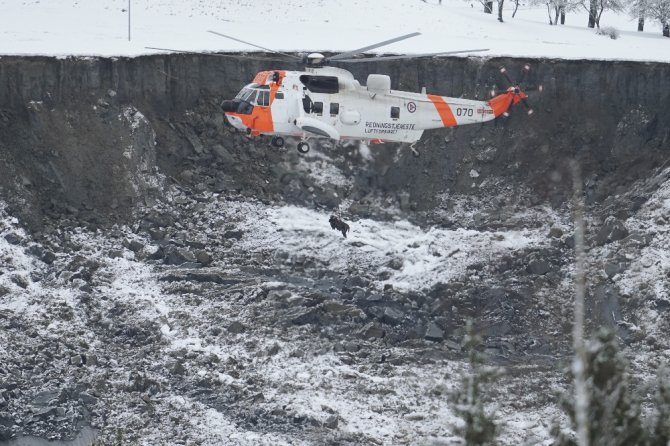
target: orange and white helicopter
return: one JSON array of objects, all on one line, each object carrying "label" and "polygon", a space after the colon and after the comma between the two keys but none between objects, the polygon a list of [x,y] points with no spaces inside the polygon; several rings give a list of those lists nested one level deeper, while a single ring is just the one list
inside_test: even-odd
[{"label": "orange and white helicopter", "polygon": [[[279,52],[214,31],[208,31],[213,34],[230,39],[295,60],[299,60],[306,64],[305,71],[270,70],[257,73],[252,82],[245,86],[234,99],[222,102],[222,108],[230,124],[252,136],[271,135],[273,147],[284,147],[286,136],[301,139],[296,148],[302,153],[309,152],[309,138],[326,138],[337,141],[351,139],[377,143],[390,142],[409,143],[412,149],[425,130],[486,122],[502,115],[513,105],[523,101],[531,114],[532,110],[526,102],[527,94],[501,70],[511,86],[505,91],[486,101],[464,99],[427,94],[423,91],[419,93],[392,90],[390,76],[382,74],[369,74],[365,87],[361,85],[348,70],[327,65],[331,63],[350,63],[444,56],[458,53],[487,51],[487,48],[415,55],[383,56],[362,58],[357,56],[364,52],[419,35],[415,32],[361,48],[327,57],[319,53],[312,53],[304,57]],[[526,64],[524,74],[529,68]]]}]

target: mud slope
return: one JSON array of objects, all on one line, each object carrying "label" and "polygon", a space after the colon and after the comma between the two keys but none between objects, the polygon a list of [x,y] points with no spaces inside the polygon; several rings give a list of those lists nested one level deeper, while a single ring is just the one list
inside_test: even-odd
[{"label": "mud slope", "polygon": [[[76,210],[98,210],[106,214],[122,213],[151,189],[141,177],[157,166],[165,173],[178,178],[189,161],[214,167],[211,177],[225,172],[227,186],[258,197],[275,194],[306,203],[310,198],[287,192],[284,183],[294,170],[280,165],[286,156],[230,133],[216,104],[232,96],[260,70],[276,67],[293,68],[284,63],[241,60],[199,55],[166,55],[125,59],[1,58],[0,68],[0,143],[3,195],[13,200],[19,197],[30,205],[16,207],[37,222],[39,214],[54,206],[51,198]],[[394,147],[376,147],[373,165],[363,165],[355,156],[347,159],[356,178],[355,188],[347,193],[356,201],[369,194],[410,194],[403,200],[419,211],[436,207],[436,197],[445,192],[469,193],[496,178],[533,188],[535,200],[558,204],[565,198],[563,167],[567,157],[581,160],[589,186],[589,196],[594,202],[625,189],[633,180],[646,176],[650,167],[665,161],[670,129],[670,118],[664,109],[670,99],[670,67],[666,64],[533,60],[529,86],[542,84],[546,91],[531,98],[537,112],[530,119],[519,106],[510,119],[491,124],[426,133],[419,147],[423,155],[418,160]],[[521,61],[493,59],[457,59],[411,63],[389,63],[354,66],[354,75],[363,80],[370,71],[391,74],[394,88],[417,91],[424,85],[428,91],[446,95],[485,98],[492,87],[506,88],[496,68],[505,64],[511,74],[520,73]],[[133,116],[145,116],[148,126],[141,126]],[[151,151],[155,131],[156,151]]]}]

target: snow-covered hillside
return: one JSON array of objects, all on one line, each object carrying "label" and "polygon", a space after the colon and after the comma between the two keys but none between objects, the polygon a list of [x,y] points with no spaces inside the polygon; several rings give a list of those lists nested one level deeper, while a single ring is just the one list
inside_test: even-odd
[{"label": "snow-covered hillside", "polygon": [[[522,5],[515,18],[511,17],[513,3],[506,2],[505,23],[499,23],[494,14],[484,14],[480,3],[473,0],[444,0],[440,6],[437,0],[286,0],[281,2],[248,0],[100,0],[88,2],[80,0],[0,0],[0,54],[95,55],[134,55],[152,52],[145,47],[170,48],[191,51],[248,51],[254,48],[237,42],[220,38],[205,31],[214,30],[277,50],[350,50],[417,30],[423,35],[386,47],[383,51],[403,53],[417,53],[489,48],[488,56],[539,57],[574,59],[609,59],[670,61],[670,39],[661,37],[660,24],[648,21],[644,33],[637,32],[637,21],[625,15],[604,11],[600,26],[613,26],[619,30],[620,38],[613,40],[586,27],[587,15],[583,10],[567,14],[566,26],[549,26],[546,7]],[[131,40],[128,41],[128,4],[131,11]]]}]

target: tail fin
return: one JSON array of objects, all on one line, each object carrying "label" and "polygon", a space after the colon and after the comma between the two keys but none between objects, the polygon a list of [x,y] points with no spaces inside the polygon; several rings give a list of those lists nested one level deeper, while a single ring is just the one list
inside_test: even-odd
[{"label": "tail fin", "polygon": [[523,92],[517,87],[509,87],[507,91],[494,97],[488,102],[489,106],[493,109],[495,117],[505,114],[510,107],[519,103],[527,98],[527,94]]}]

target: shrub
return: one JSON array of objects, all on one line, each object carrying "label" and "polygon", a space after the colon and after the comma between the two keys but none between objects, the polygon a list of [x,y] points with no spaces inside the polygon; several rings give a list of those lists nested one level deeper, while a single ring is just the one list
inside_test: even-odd
[{"label": "shrub", "polygon": [[601,28],[597,30],[597,34],[600,35],[608,36],[612,39],[616,40],[619,36],[620,35],[619,30],[612,26],[607,26]]}]

